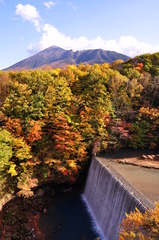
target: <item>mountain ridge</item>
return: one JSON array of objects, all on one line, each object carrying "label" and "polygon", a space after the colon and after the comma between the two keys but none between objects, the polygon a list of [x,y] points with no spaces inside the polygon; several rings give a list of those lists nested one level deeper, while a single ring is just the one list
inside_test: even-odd
[{"label": "mountain ridge", "polygon": [[36,54],[30,57],[20,61],[2,70],[5,70],[3,71],[13,70],[17,71],[18,70],[26,70],[39,68],[43,68],[46,66],[54,67],[54,68],[58,67],[62,68],[72,64],[77,65],[81,63],[86,64],[91,64],[89,65],[96,64],[111,63],[114,61],[118,59],[122,59],[124,61],[129,60],[127,59],[131,58],[123,54],[115,52],[116,51],[108,51],[101,49],[96,49],[82,50],[80,51],[78,50],[74,52],[73,50],[66,50],[62,48],[55,46],[53,46],[43,50]]}]

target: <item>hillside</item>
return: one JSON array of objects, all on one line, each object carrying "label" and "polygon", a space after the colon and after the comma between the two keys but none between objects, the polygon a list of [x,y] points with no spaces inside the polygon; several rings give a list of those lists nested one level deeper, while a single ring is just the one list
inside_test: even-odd
[{"label": "hillside", "polygon": [[123,62],[123,68],[131,68],[129,67],[133,68],[135,66],[141,68],[143,68],[144,71],[149,73],[153,76],[158,76],[159,74],[159,52],[157,52],[152,54],[148,53],[150,54],[145,54],[138,56],[135,57],[131,59],[132,58],[128,59],[124,64]]},{"label": "hillside", "polygon": [[[134,149],[145,151],[142,157],[142,162],[146,163],[146,155],[151,161],[151,166],[155,162],[159,149],[159,74],[158,65],[159,53],[138,56],[125,62],[119,60],[115,61],[111,64],[100,64],[88,65],[80,64],[77,66],[71,65],[63,69],[52,69],[50,68],[25,71],[0,71],[0,184],[1,188],[0,195],[0,207],[13,196],[20,196],[20,200],[28,198],[29,202],[29,209],[33,214],[35,209],[30,206],[39,206],[40,211],[47,208],[47,204],[45,200],[43,208],[41,204],[41,201],[37,194],[40,188],[43,190],[42,186],[46,186],[51,192],[47,192],[48,196],[56,193],[46,184],[51,183],[55,186],[69,186],[69,189],[84,182],[91,155],[114,152],[119,156],[119,149],[125,154],[125,150],[133,154]],[[3,208],[3,212],[8,216],[2,220],[0,215],[0,232],[5,234],[4,238],[8,237],[8,233],[18,239],[24,239],[24,233],[18,230],[22,228],[26,230],[26,236],[30,236],[27,230],[31,229],[31,234],[34,225],[26,229],[26,221],[30,224],[31,215],[27,215],[29,220],[21,219],[21,210],[16,214],[11,204],[9,213],[6,204]],[[71,59],[75,53],[56,48],[56,54],[48,56],[51,58],[58,58],[60,63],[60,55],[62,54]],[[87,58],[91,55],[89,59],[93,59],[93,51],[100,61],[103,50],[93,50],[88,52]],[[76,58],[85,61],[84,57],[76,51]],[[31,204],[35,193],[35,198],[40,200],[40,202]],[[150,155],[146,153],[149,149],[155,152]],[[43,58],[39,57],[38,61],[43,63]],[[16,210],[19,205],[14,204]],[[43,50],[43,57],[46,56]],[[34,217],[33,222],[37,222]]]},{"label": "hillside", "polygon": [[77,51],[75,52],[71,50],[65,50],[61,48],[54,46],[46,49],[38,53],[33,56],[23,60],[3,70],[18,70],[27,69],[44,68],[45,66],[49,66],[55,68],[59,67],[62,68],[66,67],[68,65],[72,64],[77,65],[81,63],[87,64],[85,63],[87,63],[91,65],[94,64],[102,64],[106,62],[111,64],[114,60],[121,59],[125,61],[129,59],[129,57],[125,55],[112,51],[105,51],[101,49],[89,50]]}]

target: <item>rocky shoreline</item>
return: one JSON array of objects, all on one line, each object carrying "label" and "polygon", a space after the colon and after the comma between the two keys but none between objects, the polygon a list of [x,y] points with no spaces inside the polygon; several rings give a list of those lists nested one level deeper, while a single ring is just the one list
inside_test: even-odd
[{"label": "rocky shoreline", "polygon": [[137,157],[132,157],[130,158],[118,159],[114,161],[120,163],[124,164],[128,164],[138,166],[149,168],[159,169],[159,154],[155,155],[144,155]]},{"label": "rocky shoreline", "polygon": [[0,239],[8,239],[6,240],[15,239],[35,239],[43,240],[44,238],[38,226],[39,215],[41,211],[45,208],[46,208],[46,199],[45,199],[41,197],[34,197],[27,199],[17,197],[7,203],[3,207],[1,214],[1,234]]}]

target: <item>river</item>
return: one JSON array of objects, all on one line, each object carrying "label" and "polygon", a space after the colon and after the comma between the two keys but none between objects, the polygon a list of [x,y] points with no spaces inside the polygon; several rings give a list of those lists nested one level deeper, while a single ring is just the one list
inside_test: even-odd
[{"label": "river", "polygon": [[81,197],[81,191],[73,191],[70,193],[61,194],[53,198],[52,203],[48,209],[46,213],[41,213],[39,221],[39,226],[41,230],[45,237],[45,240],[92,240],[96,239],[99,235],[95,230],[94,225],[90,216],[87,211],[86,207]]}]

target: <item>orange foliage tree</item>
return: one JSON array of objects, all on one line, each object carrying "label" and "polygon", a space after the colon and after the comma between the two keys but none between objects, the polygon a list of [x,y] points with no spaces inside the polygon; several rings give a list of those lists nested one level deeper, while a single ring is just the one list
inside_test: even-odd
[{"label": "orange foliage tree", "polygon": [[80,166],[87,158],[86,145],[80,132],[76,129],[69,123],[68,124],[67,118],[63,116],[60,116],[54,120],[52,128],[52,140],[53,140],[52,144],[53,144],[51,156],[45,158],[45,165],[49,165],[50,169],[55,170],[57,174],[57,178],[59,182],[67,181],[66,180],[70,181],[74,181],[77,177],[79,172]]},{"label": "orange foliage tree", "polygon": [[31,126],[28,134],[27,137],[28,142],[31,144],[35,141],[37,141],[41,139],[42,130],[41,127],[42,123],[41,125],[39,121],[31,121],[30,124]]}]

